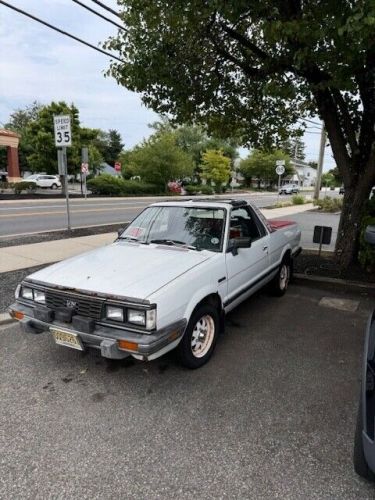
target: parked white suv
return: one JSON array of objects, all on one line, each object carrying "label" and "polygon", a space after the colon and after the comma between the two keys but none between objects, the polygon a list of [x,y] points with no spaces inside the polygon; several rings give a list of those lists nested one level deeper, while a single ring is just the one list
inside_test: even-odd
[{"label": "parked white suv", "polygon": [[55,175],[38,174],[34,174],[24,179],[26,181],[35,183],[37,187],[46,188],[56,189],[61,187],[61,183],[59,177]]}]

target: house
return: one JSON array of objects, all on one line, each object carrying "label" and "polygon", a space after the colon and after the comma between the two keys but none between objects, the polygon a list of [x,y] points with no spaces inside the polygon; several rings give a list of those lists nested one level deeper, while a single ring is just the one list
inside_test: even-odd
[{"label": "house", "polygon": [[289,182],[294,182],[300,187],[308,187],[315,186],[316,181],[317,177],[317,169],[313,168],[307,163],[301,160],[297,159],[291,159],[291,164],[294,168],[295,172],[296,173],[289,177]]}]

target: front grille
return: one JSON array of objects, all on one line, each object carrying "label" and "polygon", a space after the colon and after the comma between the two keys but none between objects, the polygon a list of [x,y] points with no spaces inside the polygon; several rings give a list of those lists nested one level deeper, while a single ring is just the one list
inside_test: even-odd
[{"label": "front grille", "polygon": [[87,296],[71,294],[67,292],[63,292],[52,290],[46,290],[46,305],[50,308],[54,310],[61,307],[67,307],[73,309],[77,314],[97,320],[101,320],[102,307],[105,299],[94,298]]}]

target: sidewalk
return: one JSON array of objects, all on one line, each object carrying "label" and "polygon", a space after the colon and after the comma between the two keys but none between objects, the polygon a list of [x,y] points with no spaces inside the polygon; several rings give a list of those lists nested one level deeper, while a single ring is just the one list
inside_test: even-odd
[{"label": "sidewalk", "polygon": [[[59,261],[92,249],[112,243],[116,237],[116,233],[111,232],[102,234],[64,239],[31,244],[20,245],[0,248],[0,273],[18,270]],[[313,209],[313,204],[308,204],[276,209],[262,209],[261,212],[268,218],[277,218],[304,212]]]}]

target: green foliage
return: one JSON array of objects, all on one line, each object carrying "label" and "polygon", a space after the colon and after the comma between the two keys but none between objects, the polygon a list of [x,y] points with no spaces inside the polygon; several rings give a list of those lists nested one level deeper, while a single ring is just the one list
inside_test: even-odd
[{"label": "green foliage", "polygon": [[285,160],[285,172],[283,176],[293,175],[294,170],[290,163],[290,159],[288,155],[282,151],[279,150],[268,152],[258,150],[254,150],[247,158],[242,160],[240,163],[239,169],[245,179],[245,183],[249,185],[255,180],[257,180],[259,187],[261,182],[263,182],[270,186],[278,183],[278,176],[275,171],[277,160]]},{"label": "green foliage", "polygon": [[202,194],[207,195],[211,195],[215,192],[214,191],[212,187],[208,185],[198,184],[194,184],[196,185],[185,185],[184,188],[187,194],[190,195]]},{"label": "green foliage", "polygon": [[176,143],[175,137],[173,133],[167,132],[162,134],[155,134],[134,149],[129,156],[129,166],[135,175],[139,176],[144,181],[159,186],[159,190],[167,192],[167,185],[169,181],[180,179],[186,177],[191,176],[193,172],[193,162],[191,156],[182,150]]},{"label": "green foliage", "polygon": [[303,160],[305,159],[305,155],[304,151],[306,146],[300,137],[295,137],[293,138],[289,138],[282,142],[280,149],[285,153],[291,158],[296,159]]},{"label": "green foliage", "polygon": [[93,144],[97,149],[100,153],[104,161],[108,164],[113,167],[123,149],[124,145],[120,134],[117,130],[111,129],[107,132],[99,130]]},{"label": "green foliage", "polygon": [[230,166],[230,159],[224,155],[223,150],[207,150],[202,156],[202,165],[201,163],[202,177],[209,182],[213,182],[215,186],[217,192],[222,192],[222,184],[228,182],[231,173]]},{"label": "green foliage", "polygon": [[15,193],[17,195],[22,193],[22,191],[27,191],[31,192],[36,190],[36,184],[32,182],[25,181],[21,181],[16,183],[15,183],[12,185]]},{"label": "green foliage", "polygon": [[123,178],[107,174],[103,174],[87,181],[88,188],[94,195],[119,196],[151,194],[159,194],[159,187],[154,185],[132,180],[124,180]]},{"label": "green foliage", "polygon": [[302,205],[306,203],[306,198],[300,195],[293,195],[292,197],[292,201],[293,205]]},{"label": "green foliage", "polygon": [[343,199],[341,198],[337,198],[326,197],[315,200],[314,201],[314,205],[316,205],[321,211],[326,212],[333,212],[331,213],[340,212],[342,209],[343,203]]},{"label": "green foliage", "polygon": [[321,186],[324,187],[335,187],[336,185],[336,181],[334,176],[331,172],[327,172],[323,174],[322,175]]}]

